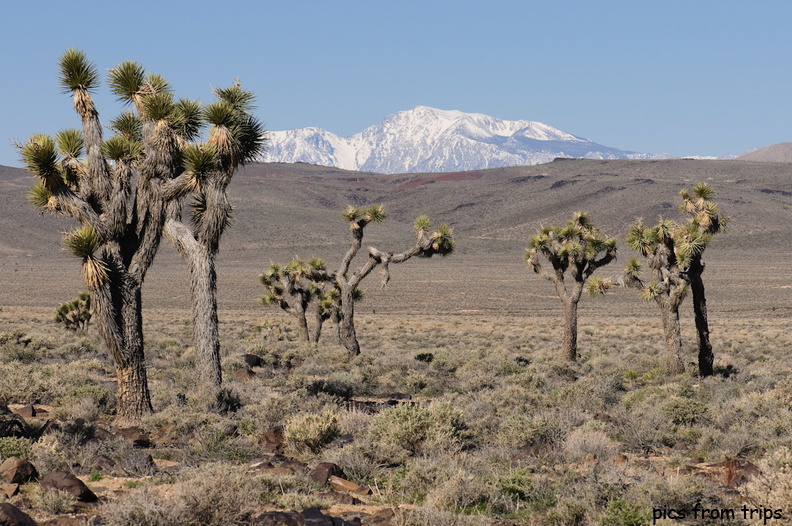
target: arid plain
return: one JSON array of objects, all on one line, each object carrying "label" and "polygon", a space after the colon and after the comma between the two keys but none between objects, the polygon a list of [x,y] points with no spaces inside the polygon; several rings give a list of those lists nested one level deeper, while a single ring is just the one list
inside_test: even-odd
[{"label": "arid plain", "polygon": [[[792,442],[792,383],[788,354],[792,346],[792,280],[788,277],[792,255],[792,163],[683,160],[633,161],[560,160],[544,165],[441,174],[371,175],[303,164],[253,164],[235,176],[231,188],[235,222],[222,240],[218,263],[219,307],[226,378],[245,404],[238,414],[219,416],[189,398],[192,379],[188,280],[179,256],[164,242],[144,286],[144,320],[156,414],[145,429],[162,440],[150,450],[160,469],[129,468],[119,494],[111,493],[110,472],[94,478],[105,503],[97,514],[110,524],[134,524],[132,511],[159,514],[137,486],[180,509],[188,489],[207,477],[243,487],[247,498],[255,493],[243,475],[251,463],[266,457],[260,448],[271,428],[295,426],[309,414],[334,414],[338,434],[353,438],[305,449],[298,438],[286,444],[290,455],[311,467],[322,460],[336,463],[347,478],[374,491],[347,509],[295,474],[278,488],[269,474],[266,503],[233,505],[216,523],[248,523],[264,510],[297,510],[316,505],[334,516],[373,524],[375,515],[394,524],[680,524],[652,516],[658,509],[691,511],[697,502],[712,509],[737,510],[746,503],[782,512],[783,520],[792,520],[792,503],[783,492],[767,492],[760,482],[782,473]],[[713,185],[721,212],[732,217],[727,231],[717,236],[705,253],[707,298],[718,376],[702,380],[695,376],[695,336],[690,299],[682,305],[682,325],[688,373],[677,377],[663,374],[660,311],[634,290],[616,288],[600,299],[583,298],[580,309],[580,362],[572,366],[561,360],[562,308],[551,284],[531,272],[523,260],[528,238],[542,226],[561,224],[576,210],[588,211],[604,233],[620,238],[618,260],[596,274],[617,277],[632,254],[622,241],[630,225],[640,216],[650,225],[662,217],[681,220],[679,191],[703,181]],[[24,199],[33,177],[18,169],[0,168],[0,333],[32,335],[41,357],[9,341],[3,343],[0,394],[12,404],[42,404],[64,421],[81,417],[99,427],[111,425],[112,402],[90,412],[73,392],[80,385],[106,386],[112,371],[93,326],[82,336],[60,329],[51,321],[55,307],[83,291],[78,262],[62,249],[61,234],[74,225],[55,217],[39,215]],[[272,263],[285,263],[294,257],[322,257],[332,269],[349,244],[348,227],[339,215],[345,206],[383,203],[390,214],[385,224],[367,227],[363,245],[396,252],[412,245],[411,221],[421,213],[453,227],[457,250],[447,258],[415,259],[391,267],[391,284],[382,291],[376,272],[362,284],[367,295],[357,311],[362,356],[348,363],[328,331],[318,348],[262,337],[261,327],[291,319],[277,308],[261,306],[259,275]],[[407,447],[387,432],[388,410],[373,415],[349,409],[348,399],[384,398],[408,394],[429,412],[401,417],[429,419],[425,440]],[[55,460],[34,445],[33,459],[54,466],[64,462],[85,478],[98,471],[96,459],[66,444]],[[265,362],[251,382],[234,376],[245,352],[261,356]],[[54,517],[56,509],[32,489],[29,506],[42,519]],[[36,370],[61,365],[66,372],[60,386],[51,385]],[[101,454],[118,460],[130,451],[107,445]],[[750,481],[748,465],[764,469],[766,478]],[[788,476],[772,483],[779,489],[792,484]],[[738,516],[731,524],[762,523]],[[90,361],[93,373],[76,371]],[[233,434],[221,435],[227,425],[237,426]],[[176,484],[176,496],[162,489]]]}]

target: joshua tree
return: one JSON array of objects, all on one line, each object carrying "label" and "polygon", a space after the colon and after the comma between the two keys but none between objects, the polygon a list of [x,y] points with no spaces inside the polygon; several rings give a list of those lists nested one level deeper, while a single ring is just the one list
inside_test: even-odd
[{"label": "joshua tree", "polygon": [[686,269],[692,255],[700,252],[701,240],[691,229],[683,227],[669,220],[662,220],[655,227],[646,227],[639,219],[631,228],[626,239],[629,248],[639,252],[647,261],[651,274],[651,279],[648,283],[641,279],[642,264],[636,259],[630,260],[625,269],[625,285],[643,289],[643,295],[646,300],[654,300],[661,309],[664,332],[667,368],[670,373],[675,374],[683,372],[682,345],[679,315],[679,307],[687,294],[689,281]]},{"label": "joshua tree", "polygon": [[[192,228],[182,221],[182,203],[180,198],[168,202],[165,212],[166,222],[164,232],[186,261],[190,274],[193,317],[193,332],[198,360],[197,366],[203,385],[218,387],[222,384],[217,313],[215,260],[221,235],[229,223],[232,209],[225,191],[232,177],[241,165],[256,158],[263,149],[263,127],[251,114],[254,98],[252,93],[242,89],[238,80],[230,88],[213,90],[217,101],[204,107],[196,101],[180,101],[174,106],[167,86],[162,80],[152,87],[142,67],[135,62],[125,62],[110,71],[111,85],[119,100],[134,107],[137,114],[129,112],[122,119],[131,123],[128,128],[132,129],[138,117],[146,114],[148,107],[155,107],[158,112],[168,115],[176,108],[181,115],[172,120],[179,132],[172,142],[160,148],[159,156],[166,163],[176,165],[187,181],[185,192],[191,194]],[[187,143],[198,138],[203,124],[211,125],[207,142]]]},{"label": "joshua tree", "polygon": [[[307,342],[318,342],[324,321],[333,318],[337,320],[339,294],[335,288],[328,289],[326,285],[333,283],[333,276],[326,272],[326,263],[320,258],[313,258],[307,261],[294,258],[287,266],[271,265],[267,272],[260,276],[260,281],[268,291],[262,298],[262,303],[266,305],[274,304],[297,318],[300,339]],[[314,303],[314,321],[313,330],[310,330],[307,318],[310,303]]]},{"label": "joshua tree", "polygon": [[79,296],[70,302],[64,303],[58,307],[54,321],[58,323],[62,323],[67,329],[74,331],[84,329],[91,319],[92,313],[91,299],[89,292],[81,292]]},{"label": "joshua tree", "polygon": [[[588,280],[597,269],[606,265],[616,258],[616,238],[608,238],[602,235],[596,227],[591,224],[588,214],[584,212],[576,212],[564,227],[545,227],[530,239],[525,258],[530,268],[543,277],[554,283],[558,295],[563,302],[565,323],[563,354],[568,360],[575,361],[577,356],[577,312],[580,299]],[[552,271],[545,270],[540,261],[540,254],[552,265]]]},{"label": "joshua tree", "polygon": [[[29,200],[42,210],[60,213],[78,220],[82,225],[66,235],[66,245],[73,254],[82,259],[82,273],[92,298],[98,327],[115,362],[118,384],[118,419],[135,420],[152,411],[145,370],[141,310],[141,286],[158,248],[168,202],[179,197],[186,187],[188,179],[176,176],[179,171],[177,162],[178,142],[195,123],[186,103],[176,103],[164,79],[154,75],[145,76],[138,99],[141,112],[134,118],[123,116],[112,123],[118,135],[103,142],[99,116],[91,96],[99,81],[98,69],[86,60],[84,53],[71,49],[60,60],[60,82],[64,92],[72,94],[74,107],[82,122],[82,133],[75,130],[60,131],[54,140],[46,135],[36,135],[20,146],[21,156],[30,171],[41,179],[30,191]],[[111,70],[110,83],[114,88],[114,74]]]},{"label": "joshua tree", "polygon": [[705,266],[702,256],[713,235],[719,232],[723,231],[730,218],[719,214],[717,205],[711,201],[715,190],[708,184],[703,182],[697,184],[691,191],[685,190],[680,191],[683,201],[681,209],[691,217],[686,227],[688,232],[682,233],[688,244],[697,243],[696,250],[690,250],[687,265],[687,272],[691,287],[695,321],[698,334],[699,346],[698,364],[700,376],[709,376],[713,374],[714,357],[709,337],[709,331],[704,283],[702,277]]}]

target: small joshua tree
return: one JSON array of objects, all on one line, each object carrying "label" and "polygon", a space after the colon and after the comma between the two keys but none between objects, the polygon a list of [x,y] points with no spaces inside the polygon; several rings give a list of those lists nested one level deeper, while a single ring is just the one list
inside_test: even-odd
[{"label": "small joshua tree", "polygon": [[651,273],[650,281],[646,282],[641,278],[642,264],[636,259],[630,260],[625,269],[625,285],[642,289],[644,299],[655,301],[661,310],[664,333],[667,370],[674,375],[685,371],[682,356],[682,345],[679,315],[679,308],[688,291],[689,280],[686,269],[692,255],[698,253],[706,243],[696,233],[669,220],[661,220],[655,227],[646,227],[640,219],[631,228],[626,239],[629,248],[638,252],[646,259]]},{"label": "small joshua tree", "polygon": [[710,341],[705,291],[702,276],[705,266],[702,256],[713,235],[724,230],[730,218],[719,213],[718,206],[710,200],[714,197],[714,190],[709,184],[700,182],[691,191],[683,190],[679,193],[684,201],[680,209],[691,217],[683,234],[687,244],[696,243],[696,250],[691,250],[687,263],[687,272],[691,288],[695,321],[698,335],[699,347],[698,365],[700,376],[709,376],[713,374],[714,355]]},{"label": "small joshua tree", "polygon": [[54,321],[62,324],[69,330],[75,331],[84,329],[91,319],[92,311],[90,294],[87,292],[81,292],[78,297],[71,301],[63,304],[58,307]]},{"label": "small joshua tree", "polygon": [[[268,292],[261,298],[264,305],[276,305],[297,319],[300,339],[309,342],[318,342],[324,321],[333,318],[333,313],[338,311],[336,298],[340,297],[335,289],[327,289],[327,284],[332,285],[332,276],[326,272],[326,263],[320,258],[313,258],[307,261],[295,258],[285,266],[273,265],[259,279]],[[314,330],[310,330],[307,318],[310,304],[314,304]]]},{"label": "small joshua tree", "polygon": [[[530,239],[525,258],[530,268],[538,274],[554,283],[557,293],[563,304],[565,324],[563,354],[569,361],[575,361],[577,357],[577,317],[578,305],[583,291],[592,275],[597,269],[606,265],[616,258],[616,239],[603,236],[595,226],[591,224],[588,214],[584,212],[576,212],[564,227],[545,227]],[[552,270],[546,268],[541,264],[540,255],[550,263]]]}]

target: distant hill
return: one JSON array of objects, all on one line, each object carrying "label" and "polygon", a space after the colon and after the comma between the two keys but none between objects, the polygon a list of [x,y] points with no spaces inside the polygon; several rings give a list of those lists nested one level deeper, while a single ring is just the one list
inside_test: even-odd
[{"label": "distant hill", "polygon": [[[394,278],[387,291],[380,291],[374,277],[368,287],[368,306],[378,312],[409,309],[500,312],[558,308],[550,286],[529,273],[522,258],[528,238],[542,225],[561,224],[576,210],[586,210],[606,234],[622,237],[637,216],[652,224],[661,216],[680,219],[678,191],[704,180],[714,185],[721,210],[733,218],[727,233],[719,236],[707,253],[707,279],[729,284],[729,297],[713,300],[714,307],[735,309],[782,300],[792,309],[792,293],[784,270],[792,253],[792,238],[789,234],[789,211],[792,207],[792,163],[669,159],[665,160],[561,160],[541,165],[455,172],[387,175],[343,170],[307,164],[270,163],[250,165],[233,178],[230,188],[235,220],[222,240],[218,267],[222,308],[255,308],[262,293],[256,277],[272,262],[285,262],[294,257],[321,257],[334,266],[348,247],[348,229],[339,214],[346,205],[383,203],[389,211],[388,222],[368,228],[363,244],[392,250],[403,249],[412,244],[412,220],[424,212],[437,223],[445,222],[454,228],[459,250],[453,256],[428,262],[412,261],[391,270]],[[21,169],[0,167],[0,306],[18,304],[47,306],[68,301],[82,289],[78,261],[64,252],[60,233],[73,227],[73,221],[39,214],[24,199],[33,178]],[[145,304],[188,309],[189,289],[179,256],[164,242],[146,282]],[[620,243],[619,262],[604,274],[618,274],[624,262],[635,255]],[[443,294],[434,296],[432,283],[443,283]],[[628,307],[651,310],[651,306],[628,302]]]},{"label": "distant hill", "polygon": [[763,162],[792,162],[792,142],[784,142],[762,148],[736,158],[740,160]]},{"label": "distant hill", "polygon": [[419,106],[413,109],[388,116],[382,122],[349,137],[341,137],[323,129],[313,128],[269,132],[268,150],[263,160],[273,162],[304,162],[346,169],[393,174],[398,173],[441,172],[539,164],[549,162],[558,157],[597,159],[627,159],[650,158],[654,156],[604,146],[562,131],[542,123],[524,120],[510,121],[481,114]]}]

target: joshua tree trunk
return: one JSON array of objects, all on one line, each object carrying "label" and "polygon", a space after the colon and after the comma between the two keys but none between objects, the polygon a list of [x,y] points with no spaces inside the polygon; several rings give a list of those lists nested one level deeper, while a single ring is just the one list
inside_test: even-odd
[{"label": "joshua tree trunk", "polygon": [[678,306],[664,304],[660,304],[663,322],[665,345],[665,349],[668,372],[672,374],[679,374],[684,372],[684,366],[682,358],[682,350],[681,329],[679,317]]},{"label": "joshua tree trunk", "polygon": [[692,260],[688,273],[692,293],[695,321],[698,334],[699,346],[698,364],[700,377],[710,376],[714,374],[714,356],[709,337],[709,332],[705,291],[702,275],[704,270],[704,264],[700,257],[697,257]]},{"label": "joshua tree trunk", "polygon": [[349,352],[350,356],[356,356],[360,354],[360,347],[356,336],[356,332],[354,322],[354,300],[352,296],[353,292],[350,287],[345,287],[341,293],[341,304],[339,326],[339,337],[342,344]]},{"label": "joshua tree trunk", "polygon": [[565,319],[564,342],[564,354],[569,361],[576,361],[577,355],[577,315],[579,300],[579,295],[578,298],[572,298],[564,300],[564,313]]},{"label": "joshua tree trunk", "polygon": [[187,263],[190,277],[193,318],[193,335],[197,359],[196,367],[203,384],[208,387],[220,388],[222,381],[216,293],[216,274],[213,256],[206,247],[196,241],[191,231],[182,222],[171,219],[166,223],[165,234],[174,245]]},{"label": "joshua tree trunk", "polygon": [[149,393],[145,366],[141,310],[141,285],[133,280],[120,277],[118,273],[112,273],[107,280],[124,281],[123,285],[106,282],[90,288],[95,310],[95,316],[99,319],[98,328],[114,360],[117,380],[118,420],[122,422],[135,422],[145,415],[153,412]]}]

